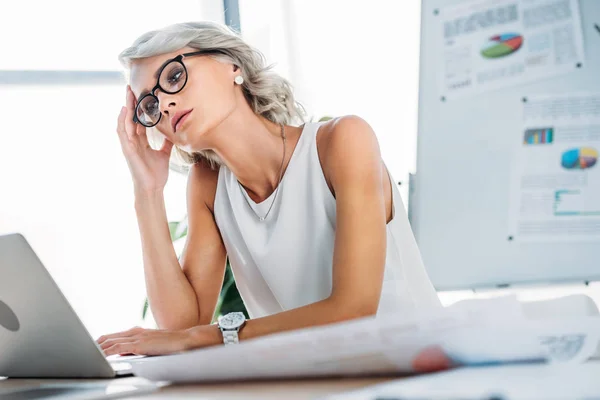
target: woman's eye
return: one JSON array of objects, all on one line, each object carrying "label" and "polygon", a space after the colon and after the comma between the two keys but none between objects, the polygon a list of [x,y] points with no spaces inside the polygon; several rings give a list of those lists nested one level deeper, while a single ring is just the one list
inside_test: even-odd
[{"label": "woman's eye", "polygon": [[181,78],[183,74],[183,72],[181,71],[175,71],[174,74],[173,72],[169,78],[169,83],[174,83],[178,82]]},{"label": "woman's eye", "polygon": [[151,115],[156,112],[157,108],[157,104],[156,102],[152,102],[152,103],[146,105],[145,109],[145,113],[149,115]]}]

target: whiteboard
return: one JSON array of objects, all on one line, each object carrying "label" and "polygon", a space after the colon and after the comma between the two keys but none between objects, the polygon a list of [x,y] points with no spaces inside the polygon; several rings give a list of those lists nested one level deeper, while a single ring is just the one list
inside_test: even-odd
[{"label": "whiteboard", "polygon": [[[508,224],[510,201],[511,164],[514,154],[514,134],[522,130],[522,102],[526,96],[556,94],[568,92],[600,92],[600,34],[593,25],[600,22],[600,0],[579,0],[583,35],[584,57],[581,65],[560,76],[492,90],[482,94],[453,98],[442,98],[439,81],[440,53],[443,49],[441,15],[447,7],[466,2],[454,0],[422,0],[422,11],[419,101],[419,128],[417,142],[417,170],[411,191],[411,223],[427,269],[437,290],[473,289],[522,284],[539,284],[592,281],[600,279],[600,242],[556,243],[525,243],[510,239]],[[498,118],[499,109],[503,118]]]}]

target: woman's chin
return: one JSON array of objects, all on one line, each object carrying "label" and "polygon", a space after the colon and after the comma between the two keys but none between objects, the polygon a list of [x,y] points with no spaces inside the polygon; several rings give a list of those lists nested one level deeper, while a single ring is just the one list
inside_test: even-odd
[{"label": "woman's chin", "polygon": [[193,153],[195,151],[190,144],[187,144],[183,145],[179,145],[180,148],[184,151],[188,153]]},{"label": "woman's chin", "polygon": [[176,132],[176,136],[177,141],[176,143],[179,148],[184,151],[190,153],[194,152],[194,150],[191,144],[190,145],[189,135],[187,130],[181,130],[180,132]]},{"label": "woman's chin", "polygon": [[192,153],[201,151],[203,148],[201,143],[203,142],[202,137],[205,133],[198,133],[198,130],[194,130],[186,129],[186,131],[182,131],[178,139],[179,139],[177,144],[180,149],[191,154]]}]

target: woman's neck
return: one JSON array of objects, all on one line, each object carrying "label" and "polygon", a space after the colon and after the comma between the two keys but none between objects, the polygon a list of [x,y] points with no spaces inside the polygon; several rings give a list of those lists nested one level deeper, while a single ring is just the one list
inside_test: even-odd
[{"label": "woman's neck", "polygon": [[257,203],[261,202],[272,194],[279,184],[280,174],[284,172],[297,142],[300,132],[299,128],[285,126],[286,139],[284,166],[282,171],[282,159],[284,154],[283,141],[281,134],[281,126],[254,114],[250,107],[239,107],[208,135],[206,145],[215,152],[248,191],[251,198]]}]

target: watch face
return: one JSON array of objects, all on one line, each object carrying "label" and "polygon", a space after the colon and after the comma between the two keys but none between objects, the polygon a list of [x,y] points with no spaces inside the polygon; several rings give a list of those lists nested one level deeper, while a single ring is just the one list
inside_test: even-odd
[{"label": "watch face", "polygon": [[245,317],[243,313],[239,312],[233,312],[235,313],[230,313],[223,316],[219,319],[219,326],[224,329],[234,329],[238,328],[243,325],[245,321]]}]

